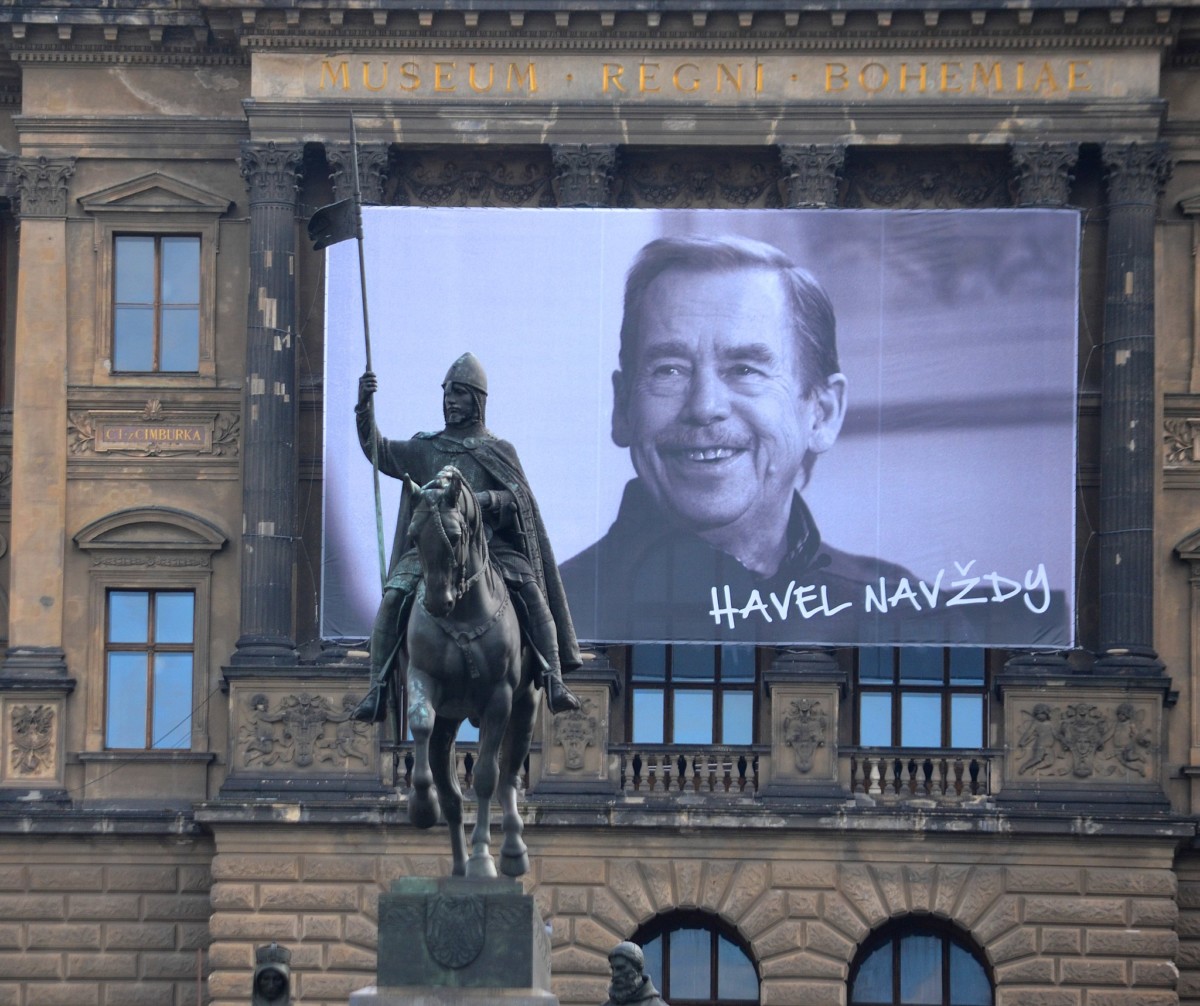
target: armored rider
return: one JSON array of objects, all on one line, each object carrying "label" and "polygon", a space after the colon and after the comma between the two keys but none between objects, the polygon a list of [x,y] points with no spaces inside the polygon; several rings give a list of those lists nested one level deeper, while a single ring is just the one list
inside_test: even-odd
[{"label": "armored rider", "polygon": [[[447,464],[456,466],[474,491],[490,533],[489,552],[504,576],[526,640],[533,647],[540,685],[546,689],[548,707],[555,714],[579,708],[579,701],[563,683],[561,673],[581,666],[580,654],[559,573],[538,508],[513,446],[490,432],[485,425],[487,377],[477,357],[467,352],[452,364],[442,385],[445,428],[437,433],[420,433],[408,441],[383,438],[375,424],[372,402],[379,383],[370,370],[361,376],[355,413],[360,444],[369,459],[375,441],[380,472],[397,479],[407,475],[420,485],[430,481]],[[371,682],[369,691],[353,712],[353,718],[368,722],[385,720],[403,634],[421,576],[418,554],[407,534],[410,517],[405,493],[399,511],[388,577],[370,641]]]}]

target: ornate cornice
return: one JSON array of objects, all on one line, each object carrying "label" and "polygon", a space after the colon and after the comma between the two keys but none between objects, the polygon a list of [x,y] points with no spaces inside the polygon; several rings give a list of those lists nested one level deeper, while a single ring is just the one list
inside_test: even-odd
[{"label": "ornate cornice", "polygon": [[68,184],[75,170],[75,158],[38,158],[18,158],[13,165],[13,174],[16,180],[19,202],[19,214],[23,219],[38,218],[60,218],[66,216]]},{"label": "ornate cornice", "polygon": [[1018,143],[1011,144],[1011,154],[1016,176],[1019,206],[1065,206],[1069,200],[1070,187],[1074,177],[1072,171],[1078,159],[1080,145],[1067,143]]},{"label": "ornate cornice", "polygon": [[1137,203],[1154,205],[1170,177],[1172,168],[1168,153],[1168,146],[1165,142],[1143,143],[1108,142],[1102,145],[1102,158],[1108,182],[1108,203]]},{"label": "ornate cornice", "polygon": [[839,181],[844,165],[846,148],[844,144],[826,145],[809,144],[805,145],[778,145],[784,172],[785,205],[790,208],[824,208],[837,206]]},{"label": "ornate cornice", "polygon": [[249,53],[236,51],[202,52],[185,49],[165,49],[153,46],[115,48],[111,46],[90,45],[73,47],[49,44],[26,45],[8,53],[13,62],[21,64],[78,64],[180,66],[244,67],[250,64]]},{"label": "ornate cornice", "polygon": [[298,172],[302,164],[302,147],[298,145],[280,145],[272,141],[264,144],[251,141],[242,141],[240,170],[246,182],[251,202],[281,202],[294,204],[297,197]]},{"label": "ornate cornice", "polygon": [[554,172],[552,185],[559,207],[603,207],[611,204],[617,161],[617,146],[609,144],[582,144],[574,145],[552,144],[551,151]]}]

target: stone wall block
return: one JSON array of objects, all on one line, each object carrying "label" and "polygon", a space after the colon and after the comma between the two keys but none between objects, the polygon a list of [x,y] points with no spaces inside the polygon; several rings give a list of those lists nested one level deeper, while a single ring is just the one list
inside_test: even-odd
[{"label": "stone wall block", "polygon": [[59,953],[0,952],[0,974],[9,979],[63,979],[63,955]]},{"label": "stone wall block", "polygon": [[1124,926],[1127,918],[1127,903],[1124,899],[1108,898],[1086,898],[1063,896],[1034,896],[1024,898],[1024,917],[1027,922],[1049,924],[1072,924],[1088,926]]},{"label": "stone wall block", "polygon": [[789,917],[815,918],[819,915],[820,893],[813,891],[790,891],[787,896],[788,912]]},{"label": "stone wall block", "polygon": [[206,984],[208,993],[213,1002],[217,1003],[223,1000],[234,1001],[238,1003],[248,1003],[251,996],[251,989],[252,969],[244,971],[234,972],[225,971],[212,973],[208,976]]},{"label": "stone wall block", "polygon": [[607,957],[608,952],[618,943],[625,939],[624,934],[614,932],[589,918],[577,918],[572,921],[575,945],[592,950]]},{"label": "stone wall block", "polygon": [[1062,984],[1082,985],[1092,987],[1099,985],[1127,986],[1128,982],[1128,969],[1125,961],[1090,957],[1085,959],[1075,959],[1067,958],[1060,961],[1060,980]]},{"label": "stone wall block", "polygon": [[1058,893],[1079,894],[1083,893],[1083,880],[1080,870],[1052,867],[1013,866],[1007,870],[1006,888],[1009,892],[1028,893]]},{"label": "stone wall block", "polygon": [[197,864],[195,865],[185,865],[179,868],[179,889],[184,892],[207,892],[212,885],[213,880],[211,868],[206,864]]},{"label": "stone wall block", "polygon": [[1200,946],[1190,943],[1186,943],[1181,945],[1176,957],[1178,963],[1185,967],[1190,968],[1200,967]]},{"label": "stone wall block", "polygon": [[326,940],[337,941],[341,939],[342,917],[338,915],[304,915],[301,919],[301,935],[303,940]]},{"label": "stone wall block", "polygon": [[137,894],[110,894],[90,894],[68,895],[67,900],[66,913],[68,920],[137,920],[141,914],[141,900]]},{"label": "stone wall block", "polygon": [[871,926],[878,925],[890,916],[883,896],[875,884],[873,872],[863,864],[841,869],[839,876],[839,888],[842,894]]},{"label": "stone wall block", "polygon": [[1005,962],[994,967],[998,984],[1024,983],[1047,985],[1055,984],[1054,962],[1051,958],[1037,957]]},{"label": "stone wall block", "polygon": [[230,970],[243,970],[252,971],[255,961],[255,944],[248,942],[239,943],[233,942],[222,942],[214,945],[207,954],[207,961],[209,969],[214,972]]},{"label": "stone wall block", "polygon": [[1172,961],[1151,961],[1135,960],[1130,963],[1131,978],[1130,983],[1135,988],[1139,988],[1158,986],[1168,988],[1174,988],[1179,978],[1179,970]]},{"label": "stone wall block", "polygon": [[248,883],[236,883],[218,882],[212,889],[210,897],[211,908],[216,911],[235,910],[254,910],[256,906],[256,885]]},{"label": "stone wall block", "polygon": [[341,881],[374,882],[377,877],[377,858],[372,856],[305,855],[302,861],[302,876],[305,881]]},{"label": "stone wall block", "polygon": [[841,895],[834,893],[822,895],[819,915],[825,922],[835,926],[855,944],[859,942],[870,932],[870,928]]},{"label": "stone wall block", "polygon": [[955,917],[955,908],[960,898],[966,881],[971,871],[969,867],[961,866],[943,866],[937,868],[935,880],[935,891],[931,908],[934,913],[949,918]]},{"label": "stone wall block", "polygon": [[231,939],[248,939],[260,943],[274,940],[279,942],[294,941],[298,938],[299,920],[295,915],[275,914],[220,913],[213,916],[211,927],[211,933],[214,940]]},{"label": "stone wall block", "polygon": [[195,953],[182,952],[147,952],[141,955],[142,967],[142,977],[149,980],[162,979],[181,979],[194,978],[197,969]]},{"label": "stone wall block", "polygon": [[194,951],[198,949],[206,949],[210,942],[207,923],[180,923],[177,927],[177,945],[179,949]]},{"label": "stone wall block", "polygon": [[763,982],[761,996],[762,1006],[840,1006],[844,1003],[845,989],[843,982],[787,981]]},{"label": "stone wall block", "polygon": [[548,857],[540,860],[540,884],[582,884],[603,885],[606,880],[606,860],[598,858],[582,857],[577,858],[559,857]]},{"label": "stone wall block", "polygon": [[261,884],[259,890],[260,909],[264,911],[290,910],[295,911],[333,911],[358,909],[358,888],[353,886],[326,884]]},{"label": "stone wall block", "polygon": [[1200,999],[1200,975],[1185,973],[1180,974],[1177,986],[1177,991],[1181,1002],[1190,1002],[1191,1000]]},{"label": "stone wall block", "polygon": [[0,891],[10,890],[25,891],[29,885],[27,868],[21,865],[3,864],[0,868]]},{"label": "stone wall block", "polygon": [[373,967],[366,971],[338,973],[334,972],[301,973],[292,977],[298,990],[298,996],[293,996],[293,1001],[306,1002],[322,1001],[347,1002],[351,992],[373,983],[375,975]]},{"label": "stone wall block", "polygon": [[[375,954],[357,948],[335,943],[329,946],[328,953],[327,966],[332,970],[344,970],[363,971],[372,973],[376,970],[377,958]],[[293,968],[305,966],[296,964],[293,951]]]},{"label": "stone wall block", "polygon": [[555,889],[550,887],[539,887],[535,890],[533,895],[536,907],[542,918],[547,918],[554,913]]},{"label": "stone wall block", "polygon": [[[291,966],[293,970],[300,969],[322,969],[325,965],[324,952],[326,948],[324,943],[313,943],[293,945],[288,948],[291,952]],[[371,960],[375,961],[375,954],[370,954]],[[357,953],[364,953],[362,950]]]},{"label": "stone wall block", "polygon": [[104,946],[106,950],[119,949],[174,949],[176,940],[174,926],[167,924],[145,923],[112,923],[104,926]]},{"label": "stone wall block", "polygon": [[693,908],[699,906],[701,899],[701,890],[700,886],[703,869],[701,862],[693,859],[676,861],[672,864],[672,868],[678,908]]},{"label": "stone wall block", "polygon": [[9,949],[21,949],[25,947],[24,925],[19,923],[0,923],[0,950]]},{"label": "stone wall block", "polygon": [[788,915],[787,895],[780,891],[771,891],[756,903],[739,921],[738,925],[741,932],[752,940],[756,936],[783,921]]},{"label": "stone wall block", "polygon": [[60,924],[30,923],[27,935],[27,944],[30,949],[101,949],[101,926],[97,924],[76,923],[72,924]]},{"label": "stone wall block", "polygon": [[738,868],[723,905],[721,914],[736,924],[740,922],[742,917],[767,889],[769,881],[769,871],[765,863],[743,863]]},{"label": "stone wall block", "polygon": [[825,956],[804,951],[800,951],[780,957],[776,957],[762,964],[763,978],[777,978],[844,979],[848,971],[848,964]]},{"label": "stone wall block", "polygon": [[30,888],[39,891],[55,891],[59,890],[82,891],[103,891],[103,868],[99,866],[42,865],[29,867]]},{"label": "stone wall block", "polygon": [[988,945],[987,949],[989,959],[995,964],[1011,961],[1021,958],[1037,955],[1037,933],[1032,927],[1024,927],[1008,933]]},{"label": "stone wall block", "polygon": [[936,868],[928,865],[914,866],[910,865],[905,867],[904,872],[912,910],[919,912],[927,912],[931,910],[934,893],[934,888]]},{"label": "stone wall block", "polygon": [[21,998],[22,986],[15,983],[10,983],[0,980],[0,1006],[21,1006]]},{"label": "stone wall block", "polygon": [[584,887],[560,887],[554,890],[554,911],[558,914],[583,915],[588,913],[589,890]]},{"label": "stone wall block", "polygon": [[0,919],[51,920],[64,920],[66,915],[65,911],[66,899],[64,895],[19,894],[17,895],[0,895]]},{"label": "stone wall block", "polygon": [[904,914],[911,910],[911,906],[903,867],[889,864],[885,866],[875,867],[871,871],[874,875],[877,887],[884,901],[886,914],[892,916]]},{"label": "stone wall block", "polygon": [[604,924],[615,932],[632,935],[637,925],[637,920],[626,906],[620,902],[605,888],[597,888],[592,893],[591,915],[594,919]]},{"label": "stone wall block", "polygon": [[106,889],[110,891],[171,892],[179,890],[179,871],[169,866],[138,866],[123,865],[106,867]]},{"label": "stone wall block", "polygon": [[676,905],[677,901],[673,886],[671,866],[668,862],[654,861],[641,864],[645,887],[652,901],[656,912],[662,912],[670,910]]},{"label": "stone wall block", "polygon": [[159,920],[196,921],[208,919],[213,912],[209,896],[202,894],[185,894],[167,895],[156,894],[143,896],[143,917],[148,920]]},{"label": "stone wall block", "polygon": [[781,954],[793,954],[802,948],[805,942],[804,923],[799,920],[786,920],[753,940],[753,950],[758,959],[765,962]]},{"label": "stone wall block", "polygon": [[1107,929],[1096,929],[1085,932],[1085,951],[1090,955],[1152,957],[1172,959],[1178,954],[1182,957],[1189,944],[1180,944],[1176,933],[1167,930]]},{"label": "stone wall block", "polygon": [[213,881],[269,881],[298,880],[300,876],[299,863],[297,857],[245,854],[219,854],[214,859],[212,869]]},{"label": "stone wall block", "polygon": [[1174,991],[1158,990],[1127,990],[1089,990],[1087,998],[1087,1006],[1178,1006],[1180,1000]]},{"label": "stone wall block", "polygon": [[55,983],[49,984],[35,983],[28,986],[26,990],[25,1006],[99,1006],[99,986],[75,983]]},{"label": "stone wall block", "polygon": [[1002,986],[996,989],[996,1006],[1082,1006],[1082,990],[1015,986],[1011,987]]},{"label": "stone wall block", "polygon": [[834,863],[808,863],[792,861],[772,864],[772,886],[777,888],[830,889],[836,886],[838,881],[838,870]]},{"label": "stone wall block", "polygon": [[724,899],[735,872],[735,864],[727,862],[706,862],[703,866],[703,876],[700,907],[717,913]]},{"label": "stone wall block", "polygon": [[636,862],[628,860],[613,864],[610,873],[610,887],[628,908],[636,920],[640,921],[650,918],[654,913],[654,903],[645,887],[644,880]]},{"label": "stone wall block", "polygon": [[1135,927],[1156,926],[1169,927],[1173,928],[1176,924],[1178,919],[1178,908],[1173,900],[1161,898],[1157,899],[1133,899],[1130,903],[1130,925]]},{"label": "stone wall block", "polygon": [[1085,884],[1087,893],[1096,894],[1123,894],[1175,898],[1177,894],[1177,886],[1181,894],[1183,885],[1177,885],[1174,874],[1166,870],[1104,869],[1086,869],[1085,874]]},{"label": "stone wall block", "polygon": [[970,870],[970,876],[966,879],[962,897],[953,915],[950,916],[969,929],[983,916],[1003,893],[1004,876],[1002,870],[991,868],[978,868]]},{"label": "stone wall block", "polygon": [[359,915],[353,914],[341,916],[344,928],[344,938],[346,942],[367,949],[376,950],[378,943],[378,928],[377,924]]},{"label": "stone wall block", "polygon": [[805,938],[805,949],[825,954],[839,960],[849,961],[853,956],[857,944],[821,921],[811,921],[806,923]]},{"label": "stone wall block", "polygon": [[600,953],[573,946],[553,949],[551,955],[551,974],[588,974],[609,976],[611,972],[607,961],[607,950]]},{"label": "stone wall block", "polygon": [[574,920],[564,917],[553,916],[547,918],[550,926],[550,943],[552,948],[569,945],[572,943],[572,933]]},{"label": "stone wall block", "polygon": [[972,932],[975,937],[985,947],[1001,935],[1019,924],[1019,903],[1016,897],[1006,896],[993,905],[992,909],[973,927]]},{"label": "stone wall block", "polygon": [[[172,1002],[171,997],[176,988],[174,984],[159,982],[140,982],[135,984],[129,983],[110,984],[106,986],[104,1006],[161,1006]],[[245,992],[240,1001],[244,1003],[249,1002],[249,979],[245,983]],[[184,1006],[189,1002],[195,1002],[189,991],[187,997],[181,996],[180,1006]]]},{"label": "stone wall block", "polygon": [[1067,955],[1078,954],[1082,952],[1083,942],[1083,936],[1081,931],[1077,929],[1045,927],[1040,930],[1040,948],[1042,953]]},{"label": "stone wall block", "polygon": [[608,978],[595,977],[591,978],[576,976],[562,977],[555,975],[553,982],[553,988],[562,1003],[601,1003],[607,1001]]}]

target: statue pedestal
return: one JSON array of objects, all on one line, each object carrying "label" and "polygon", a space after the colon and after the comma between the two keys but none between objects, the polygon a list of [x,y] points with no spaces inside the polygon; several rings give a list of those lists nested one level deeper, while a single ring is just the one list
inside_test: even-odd
[{"label": "statue pedestal", "polygon": [[519,882],[505,878],[487,880],[450,877],[438,879],[402,878],[380,899],[377,985],[351,993],[350,1006],[482,1006],[493,1003],[508,1006],[559,1006],[550,988],[549,939],[533,898],[525,894]]}]

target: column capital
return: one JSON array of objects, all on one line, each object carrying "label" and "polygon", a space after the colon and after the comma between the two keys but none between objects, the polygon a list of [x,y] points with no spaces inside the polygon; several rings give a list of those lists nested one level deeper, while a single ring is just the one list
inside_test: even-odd
[{"label": "column capital", "polygon": [[76,158],[50,158],[39,156],[17,158],[13,169],[19,203],[19,215],[23,218],[60,218],[66,216],[68,184],[75,170]]},{"label": "column capital", "polygon": [[844,144],[820,145],[815,144],[801,145],[782,144],[777,146],[784,171],[784,205],[789,208],[832,208],[838,204],[838,186],[844,165],[846,149]]},{"label": "column capital", "polygon": [[1109,142],[1102,145],[1102,159],[1108,183],[1108,203],[1119,203],[1155,205],[1172,171],[1167,142],[1157,141],[1152,143],[1131,143]]},{"label": "column capital", "polygon": [[[359,182],[363,203],[369,205],[384,205],[390,164],[390,144],[383,142],[359,143],[357,154],[359,174]],[[348,143],[326,143],[325,148],[326,159],[329,166],[335,202],[349,198],[353,191],[353,179],[351,174],[353,162],[352,152]]]},{"label": "column capital", "polygon": [[617,146],[610,144],[551,144],[550,148],[553,164],[552,187],[559,207],[604,207],[610,205],[614,192],[615,172],[617,164]]},{"label": "column capital", "polygon": [[1042,143],[1016,142],[1009,145],[1018,193],[1018,205],[1024,207],[1061,207],[1067,205],[1074,176],[1072,172],[1079,157],[1079,145],[1074,143]]},{"label": "column capital", "polygon": [[246,182],[251,202],[280,202],[294,205],[297,199],[298,174],[302,161],[303,149],[298,145],[280,145],[272,141],[264,143],[253,141],[243,141],[241,145],[240,171]]}]

